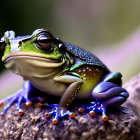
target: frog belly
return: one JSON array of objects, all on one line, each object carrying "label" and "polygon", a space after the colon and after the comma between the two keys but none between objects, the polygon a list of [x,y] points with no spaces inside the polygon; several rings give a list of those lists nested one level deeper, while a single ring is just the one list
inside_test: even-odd
[{"label": "frog belly", "polygon": [[[49,78],[38,79],[37,76],[35,79],[35,77],[31,79],[29,79],[32,84],[37,88],[42,91],[47,93],[48,94],[56,96],[60,96],[61,97],[64,93],[68,86],[68,85],[62,83],[56,82],[52,79],[54,78],[47,79]],[[75,97],[78,99],[92,98],[91,97],[91,95],[93,88],[94,85],[92,81],[89,81],[90,83],[91,84],[87,83],[83,84],[83,85],[79,91],[79,94]]]},{"label": "frog belly", "polygon": [[62,96],[65,91],[67,87],[68,86],[62,83],[55,82],[52,78],[44,78],[46,77],[42,78],[32,77],[32,78],[28,80],[37,88],[42,91],[47,93],[48,94],[49,94],[57,96]]},{"label": "frog belly", "polygon": [[[80,77],[82,78],[84,83],[80,89],[78,95],[75,97],[78,99],[86,99],[91,98],[92,92],[92,91],[97,84],[102,80],[105,75],[105,73],[101,68],[94,66],[87,66],[75,70],[74,72],[75,72],[82,76]],[[34,85],[41,90],[48,93],[49,94],[58,96],[62,96],[67,88],[68,86],[68,85],[58,82],[54,81],[53,78],[54,77],[48,78],[45,77],[40,79],[36,77],[36,78],[32,79],[34,78],[30,79],[30,80],[33,84]]]}]

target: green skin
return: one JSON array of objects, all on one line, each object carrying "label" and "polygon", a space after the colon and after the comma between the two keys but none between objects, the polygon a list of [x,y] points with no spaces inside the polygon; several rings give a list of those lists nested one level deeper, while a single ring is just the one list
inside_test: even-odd
[{"label": "green skin", "polygon": [[[4,36],[1,40],[4,50],[4,54],[1,61],[4,61],[6,67],[15,73],[21,75],[26,80],[24,86],[28,85],[29,82],[35,87],[41,91],[48,93],[52,95],[61,97],[59,104],[60,108],[67,108],[72,103],[75,98],[80,99],[87,99],[92,98],[97,100],[108,99],[118,96],[118,94],[114,93],[109,94],[103,93],[101,96],[100,91],[93,93],[96,86],[98,91],[97,85],[103,81],[108,82],[112,82],[118,86],[121,86],[121,73],[111,73],[105,65],[97,58],[93,54],[91,63],[89,57],[87,56],[92,54],[82,49],[81,48],[80,53],[86,54],[86,57],[84,58],[75,51],[76,45],[71,51],[71,47],[67,47],[66,43],[54,37],[51,33],[44,29],[39,29],[35,30],[31,36],[15,37],[14,32],[12,31],[6,32]],[[121,98],[122,103],[118,102],[119,105],[124,102],[128,96],[126,94],[123,98],[123,102]],[[118,103],[113,100],[114,105]],[[111,104],[107,102],[106,105],[113,105]]]},{"label": "green skin", "polygon": [[[62,96],[60,103],[61,106],[69,106],[65,104],[69,104],[69,100],[71,100],[71,96],[76,93],[75,89],[78,93],[77,97],[80,98],[87,98],[91,96],[91,93],[93,89],[98,82],[104,77],[107,72],[102,68],[95,66],[94,67],[88,64],[84,63],[84,66],[80,65],[75,68],[71,71],[70,68],[73,66],[74,68],[74,60],[78,57],[74,55],[76,54],[69,54],[69,59],[65,54],[61,54],[59,47],[52,43],[53,52],[47,53],[38,48],[35,41],[36,40],[36,36],[41,32],[39,31],[35,31],[31,37],[29,37],[30,39],[22,43],[22,45],[19,45],[19,41],[26,39],[26,37],[23,37],[17,40],[13,39],[10,40],[10,45],[8,44],[9,40],[7,38],[7,44],[4,54],[2,58],[2,62],[6,60],[5,66],[9,69],[13,71],[15,73],[21,75],[26,79],[28,80],[39,89],[57,96]],[[52,83],[53,84],[48,86],[50,87],[47,87],[48,83]],[[64,92],[67,87],[69,92],[68,92]],[[62,62],[56,62],[62,58]],[[82,60],[77,63],[81,64]],[[79,87],[81,87],[80,91],[78,92]],[[53,86],[54,87],[53,92],[52,90],[51,92]],[[42,59],[38,60],[37,57]],[[32,66],[32,63],[36,64]],[[54,81],[53,83],[49,81]],[[68,89],[68,84],[70,84]],[[71,63],[72,64],[67,64],[67,63]],[[54,89],[57,89],[56,92]],[[69,87],[71,90],[69,91]],[[65,98],[68,97],[70,98]]]}]

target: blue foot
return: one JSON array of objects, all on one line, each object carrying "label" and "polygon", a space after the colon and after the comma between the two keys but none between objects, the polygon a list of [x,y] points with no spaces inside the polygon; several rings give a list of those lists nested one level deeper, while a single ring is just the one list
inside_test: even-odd
[{"label": "blue foot", "polygon": [[95,102],[91,102],[91,104],[88,108],[87,106],[87,110],[89,110],[89,114],[90,116],[94,116],[96,113],[101,112],[102,114],[102,120],[104,121],[108,121],[108,116],[106,115],[106,111],[107,105],[102,103],[102,102],[97,101]]},{"label": "blue foot", "polygon": [[[21,104],[24,100],[27,107],[30,107],[32,105],[32,101],[36,99],[36,98],[32,97],[32,98],[28,96],[28,93],[26,93],[22,90],[21,90],[16,93],[10,96],[8,96],[8,97],[1,100],[0,101],[0,107],[2,107],[5,103],[9,102],[4,108],[0,115],[3,116],[5,115],[8,110],[12,105],[13,104],[16,102],[17,102],[17,109],[18,113],[20,116],[24,114],[24,112],[21,108]],[[37,98],[38,99],[36,100],[42,101],[41,99]]]},{"label": "blue foot", "polygon": [[89,103],[91,104],[81,105],[80,105],[77,107],[76,108],[78,111],[80,113],[84,111],[89,112],[89,114],[91,117],[98,113],[99,112],[103,113],[102,114],[102,120],[104,121],[108,121],[108,116],[106,114],[106,110],[107,106],[101,102],[100,101],[97,101],[93,102]]},{"label": "blue foot", "polygon": [[61,107],[57,104],[46,104],[46,106],[52,108],[52,111],[51,112],[47,112],[43,115],[47,118],[48,118],[52,116],[53,116],[53,118],[52,123],[56,125],[58,123],[59,119],[63,117],[68,116],[72,118],[75,117],[75,113],[73,112],[71,112],[65,108]]}]

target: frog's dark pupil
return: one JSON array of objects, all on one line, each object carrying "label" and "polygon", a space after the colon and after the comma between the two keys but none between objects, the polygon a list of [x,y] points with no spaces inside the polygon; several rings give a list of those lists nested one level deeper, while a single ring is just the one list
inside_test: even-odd
[{"label": "frog's dark pupil", "polygon": [[46,44],[51,42],[51,39],[43,39],[38,41],[41,43],[46,43]]},{"label": "frog's dark pupil", "polygon": [[22,45],[22,41],[19,41],[19,45]]},{"label": "frog's dark pupil", "polygon": [[51,51],[52,48],[51,47],[52,39],[50,35],[46,33],[41,33],[43,34],[39,34],[37,37],[37,44],[38,48],[43,50],[46,51]]}]

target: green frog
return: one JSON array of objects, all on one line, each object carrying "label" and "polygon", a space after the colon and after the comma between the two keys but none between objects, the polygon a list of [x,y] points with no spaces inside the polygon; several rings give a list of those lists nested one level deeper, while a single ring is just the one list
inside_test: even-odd
[{"label": "green frog", "polygon": [[[57,125],[59,118],[64,117],[64,116],[75,117],[75,111],[72,111],[68,108],[76,102],[80,103],[77,112],[83,112],[84,110],[88,111],[90,116],[94,116],[98,112],[102,112],[102,120],[107,122],[108,118],[106,114],[106,109],[109,107],[115,107],[120,105],[125,102],[129,95],[125,89],[121,87],[122,83],[121,77],[122,77],[121,73],[117,72],[113,73],[94,55],[90,52],[83,49],[77,46],[67,43],[56,37],[49,31],[45,29],[37,29],[31,35],[23,36],[19,36],[15,37],[15,31],[7,31],[1,39],[0,44],[1,50],[3,53],[2,61],[4,62],[6,68],[17,74],[22,76],[25,81],[23,85],[23,88],[16,93],[0,101],[1,108],[7,101],[8,103],[1,114],[2,117],[15,101],[17,104],[17,110],[19,115],[25,114],[21,107],[21,103],[25,102],[26,106],[31,106],[33,101],[35,100],[39,101],[38,106],[42,106],[45,98],[48,103],[44,103],[46,107],[49,107],[53,110],[44,114],[45,117],[52,117],[52,123]],[[85,105],[84,101],[89,102]],[[49,103],[50,99],[53,102]]]}]

